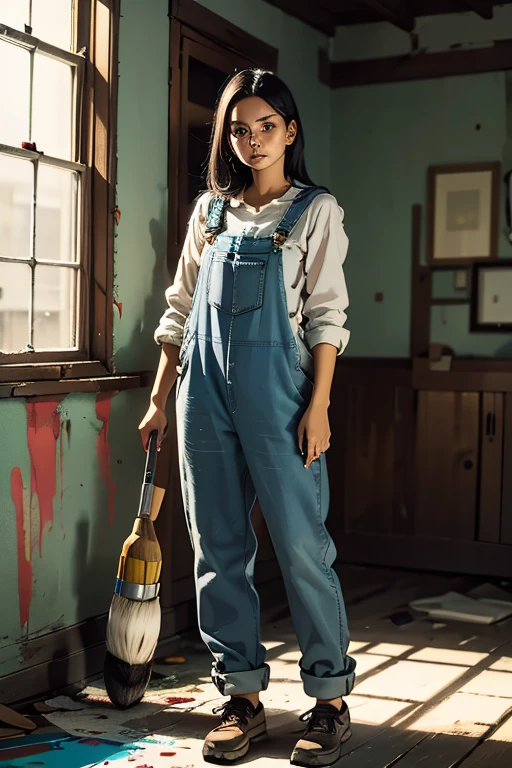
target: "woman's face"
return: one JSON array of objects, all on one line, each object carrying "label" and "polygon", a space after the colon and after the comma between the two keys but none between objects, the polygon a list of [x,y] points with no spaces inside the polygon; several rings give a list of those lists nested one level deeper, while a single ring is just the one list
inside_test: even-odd
[{"label": "woman's face", "polygon": [[283,117],[261,98],[256,96],[252,96],[242,99],[232,110],[228,127],[230,144],[235,154],[241,162],[255,170],[267,169],[283,158],[287,146],[293,143],[297,130],[296,121],[292,120],[287,128]]}]

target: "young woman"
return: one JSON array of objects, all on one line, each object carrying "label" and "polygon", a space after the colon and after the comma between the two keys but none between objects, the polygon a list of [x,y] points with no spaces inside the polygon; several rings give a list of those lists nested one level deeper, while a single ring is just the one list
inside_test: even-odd
[{"label": "young woman", "polygon": [[221,723],[205,737],[204,758],[234,760],[246,754],[252,740],[266,733],[265,713],[258,693],[268,687],[270,669],[260,640],[259,601],[253,582],[257,542],[249,517],[257,495],[279,561],[301,652],[300,672],[305,692],[318,703],[300,718],[308,723],[290,758],[293,765],[332,765],[340,755],[341,745],[350,735],[349,711],[342,697],[353,689],[355,662],[347,653],[349,641],[344,603],[338,578],[332,567],[337,551],[325,525],[330,498],[325,454],[330,438],[328,412],[335,361],[348,342],[349,332],[343,327],[348,299],[342,266],[348,247],[341,208],[325,188],[314,186],[305,169],[303,130],[294,100],[286,85],[273,73],[249,68],[232,76],[219,97],[213,124],[206,191],[196,201],[173,285],[166,292],[168,307],[154,336],[163,349],[148,411],[139,427],[145,449],[151,429],[158,429],[160,441],[166,424],[165,403],[178,374],[176,409],[181,482],[188,528],[195,555],[195,574],[200,634],[214,656],[211,678],[220,692],[232,698],[213,712],[222,712]]}]

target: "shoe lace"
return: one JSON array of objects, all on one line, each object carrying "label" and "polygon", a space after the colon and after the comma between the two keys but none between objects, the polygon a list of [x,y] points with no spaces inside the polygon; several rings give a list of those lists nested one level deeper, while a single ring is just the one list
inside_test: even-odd
[{"label": "shoe lace", "polygon": [[335,723],[342,724],[339,718],[339,713],[334,713],[330,708],[326,708],[321,705],[317,705],[310,710],[306,712],[299,717],[299,721],[307,721],[308,724],[304,735],[314,732],[323,732],[333,734],[337,731]]},{"label": "shoe lace", "polygon": [[252,713],[250,703],[238,698],[235,698],[228,701],[223,704],[212,709],[212,713],[215,714],[221,713],[221,723],[234,722],[238,722],[242,721],[245,725],[248,721],[247,719]]}]

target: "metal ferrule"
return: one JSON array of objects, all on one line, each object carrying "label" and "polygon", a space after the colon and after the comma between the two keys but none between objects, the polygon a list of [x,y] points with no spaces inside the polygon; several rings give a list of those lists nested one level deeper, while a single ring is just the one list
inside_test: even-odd
[{"label": "metal ferrule", "polygon": [[160,588],[160,583],[143,585],[124,581],[118,578],[115,585],[114,593],[133,601],[143,602],[154,599],[158,596]]},{"label": "metal ferrule", "polygon": [[153,495],[154,485],[153,483],[143,483],[141,490],[141,494],[139,507],[139,511],[137,517],[150,517],[151,504]]}]

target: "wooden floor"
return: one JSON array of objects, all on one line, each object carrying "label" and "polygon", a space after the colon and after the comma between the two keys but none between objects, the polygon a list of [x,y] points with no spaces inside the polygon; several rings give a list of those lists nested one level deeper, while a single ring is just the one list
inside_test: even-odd
[{"label": "wooden floor", "polygon": [[[343,768],[416,768],[512,768],[512,619],[490,626],[453,622],[440,626],[406,607],[414,597],[436,595],[451,589],[466,592],[483,580],[353,567],[337,568],[344,591],[351,634],[350,654],[357,659],[357,682],[348,700],[354,730],[336,766]],[[204,736],[218,721],[211,708],[227,700],[219,696],[209,677],[211,657],[194,632],[159,648],[159,654],[185,657],[185,664],[156,664],[155,672],[178,677],[168,694],[192,700],[178,704],[144,714],[144,703],[138,705],[136,717],[126,711],[124,726],[134,731],[171,736],[175,741],[171,748],[175,755],[162,755],[162,749],[146,750],[143,760],[112,759],[115,766],[146,766],[150,768],[188,768],[205,765],[200,753]],[[253,746],[243,762],[258,768],[279,768],[289,765],[289,756],[304,727],[297,717],[313,706],[314,700],[304,695],[297,665],[300,654],[286,606],[280,606],[262,619],[262,636],[271,670],[271,685],[261,696],[266,709],[269,738]],[[415,621],[397,627],[390,617],[399,610],[409,610]]]}]

